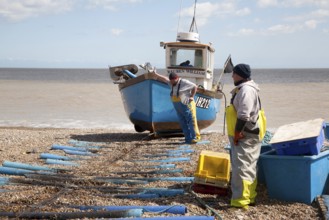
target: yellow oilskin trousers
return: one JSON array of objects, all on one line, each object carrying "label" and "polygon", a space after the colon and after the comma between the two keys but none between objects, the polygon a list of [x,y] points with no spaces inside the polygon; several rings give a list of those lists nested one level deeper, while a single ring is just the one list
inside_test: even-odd
[{"label": "yellow oilskin trousers", "polygon": [[175,110],[176,110],[180,125],[183,131],[185,138],[185,142],[190,143],[194,141],[197,141],[201,139],[201,136],[198,128],[196,114],[196,105],[195,101],[191,101],[188,105],[184,105],[180,100],[180,98],[176,96],[172,96],[172,100]]},{"label": "yellow oilskin trousers", "polygon": [[238,145],[234,145],[233,136],[229,136],[231,147],[231,168],[232,166],[231,185],[232,194],[231,201],[231,206],[237,207],[248,208],[248,205],[255,202],[255,199],[257,195],[256,191],[257,183],[257,163],[260,153],[261,147],[261,143],[257,134],[252,134],[244,132],[245,137],[239,140]]},{"label": "yellow oilskin trousers", "polygon": [[260,131],[259,134],[254,134],[242,131],[244,136],[243,138],[238,141],[237,145],[234,144],[234,140],[235,130],[237,119],[237,112],[233,104],[232,104],[225,109],[227,129],[228,134],[231,147],[231,165],[232,169],[231,182],[232,195],[231,200],[231,206],[244,208],[248,208],[248,204],[255,203],[255,199],[257,195],[256,191],[257,183],[257,162],[260,154],[261,146],[261,142],[266,132],[266,119],[264,111],[261,109],[258,114],[257,124]]},{"label": "yellow oilskin trousers", "polygon": [[197,122],[196,111],[196,104],[194,100],[192,101],[188,104],[188,106],[192,114],[192,119],[193,127],[194,133],[195,131],[196,140],[201,140],[201,137]]},{"label": "yellow oilskin trousers", "polygon": [[239,141],[238,146],[235,145],[233,140],[237,118],[237,114],[235,109],[233,105],[231,105],[226,108],[226,116],[227,130],[231,146],[231,154],[232,172],[231,185],[232,191],[231,206],[245,208],[243,209],[248,209],[248,204],[255,203],[255,199],[257,195],[256,191],[257,183],[257,161],[259,157],[260,153],[261,145],[260,140],[261,136],[256,134],[250,134],[244,132],[245,137]]},{"label": "yellow oilskin trousers", "polygon": [[249,205],[255,203],[255,199],[257,195],[256,189],[257,183],[257,178],[255,181],[251,183],[250,181],[246,180],[242,180],[243,187],[242,194],[241,198],[235,199],[232,198],[231,201],[231,206],[244,208],[247,209]]}]

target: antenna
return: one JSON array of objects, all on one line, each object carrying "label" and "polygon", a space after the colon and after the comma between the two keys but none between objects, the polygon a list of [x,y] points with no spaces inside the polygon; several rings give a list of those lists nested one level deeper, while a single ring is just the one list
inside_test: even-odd
[{"label": "antenna", "polygon": [[178,35],[180,21],[181,16],[182,2],[184,0],[181,0],[180,9],[178,23],[177,29],[177,33]]},{"label": "antenna", "polygon": [[198,31],[195,18],[196,12],[196,6],[197,0],[195,0],[194,9],[194,13],[192,21],[189,32],[194,32],[194,27],[196,31],[197,34],[198,32]]}]

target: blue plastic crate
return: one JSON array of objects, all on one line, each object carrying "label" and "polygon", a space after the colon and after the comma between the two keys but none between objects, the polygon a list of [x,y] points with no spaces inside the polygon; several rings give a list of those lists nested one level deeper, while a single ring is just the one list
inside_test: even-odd
[{"label": "blue plastic crate", "polygon": [[324,130],[322,130],[319,136],[311,138],[307,138],[303,139],[284,142],[280,143],[272,144],[273,148],[276,149],[278,155],[318,155],[320,152],[323,145],[324,139]]},{"label": "blue plastic crate", "polygon": [[274,149],[276,149],[278,155],[315,155],[319,154],[323,145],[324,139],[325,141],[324,129],[326,126],[323,119],[310,120],[310,121],[295,123],[287,125],[281,126],[274,135],[271,141],[271,144]]},{"label": "blue plastic crate", "polygon": [[[263,167],[262,163],[263,162],[259,159],[257,163],[257,180],[259,184],[261,184],[266,185],[266,181]],[[272,146],[269,144],[265,144],[267,145],[262,145],[261,148],[261,154],[263,154],[272,150],[273,150]]]},{"label": "blue plastic crate", "polygon": [[329,150],[319,153],[321,154],[310,156],[284,156],[276,154],[275,149],[266,153],[260,155],[260,159],[264,173],[269,197],[275,199],[294,202],[300,202],[308,204],[312,203],[316,196],[328,193],[328,185],[329,177],[328,179],[329,167]]}]

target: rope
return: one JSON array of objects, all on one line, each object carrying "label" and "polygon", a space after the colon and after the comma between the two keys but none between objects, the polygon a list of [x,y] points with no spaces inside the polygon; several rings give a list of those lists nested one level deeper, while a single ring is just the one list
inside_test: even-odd
[{"label": "rope", "polygon": [[190,184],[188,192],[193,195],[196,200],[207,209],[208,213],[208,215],[211,215],[213,213],[219,220],[223,220],[223,219],[217,211],[208,205],[200,198],[198,196],[195,192],[192,191],[192,184]]},{"label": "rope", "polygon": [[266,131],[265,135],[262,141],[262,145],[266,145],[269,144],[270,141],[273,136],[274,135],[270,132],[268,131]]},{"label": "rope", "polygon": [[[226,125],[225,127],[226,123],[226,113],[224,108],[224,112],[223,127],[223,135],[225,135]],[[219,92],[222,94],[223,94],[224,98],[224,104],[226,105],[224,105],[226,109],[227,103],[227,101],[225,93],[221,90],[216,90]]]}]

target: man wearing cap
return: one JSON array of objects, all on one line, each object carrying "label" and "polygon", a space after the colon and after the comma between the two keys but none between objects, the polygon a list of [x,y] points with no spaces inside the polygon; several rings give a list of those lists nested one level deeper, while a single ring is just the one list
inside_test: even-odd
[{"label": "man wearing cap", "polygon": [[231,206],[248,209],[248,206],[255,204],[257,180],[256,174],[257,172],[257,161],[259,157],[261,148],[261,141],[259,137],[260,131],[260,126],[258,121],[259,117],[259,112],[261,108],[259,96],[259,86],[250,78],[251,74],[250,66],[246,64],[239,64],[234,67],[232,76],[235,87],[232,91],[231,105],[226,108],[226,119],[229,138],[231,146],[231,160],[232,168],[231,187],[232,191]]},{"label": "man wearing cap", "polygon": [[158,75],[156,76],[166,82],[171,87],[171,91],[170,96],[175,109],[179,120],[180,126],[184,134],[185,142],[190,144],[197,143],[197,141],[201,139],[201,136],[198,128],[196,116],[196,104],[194,100],[195,95],[197,90],[197,86],[193,83],[185,79],[180,78],[176,73],[170,73],[168,78],[157,73],[154,74]]}]

